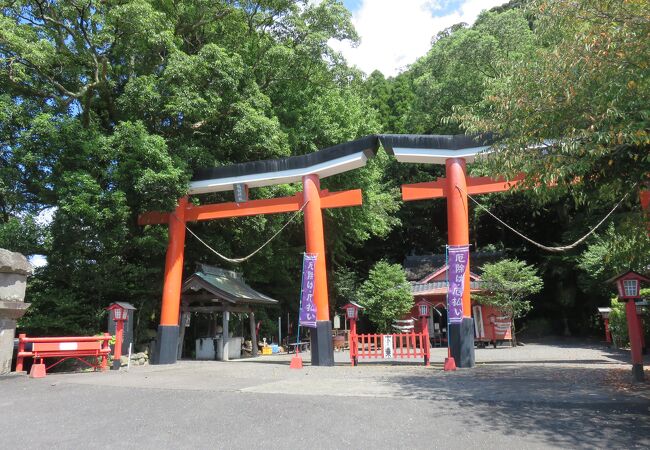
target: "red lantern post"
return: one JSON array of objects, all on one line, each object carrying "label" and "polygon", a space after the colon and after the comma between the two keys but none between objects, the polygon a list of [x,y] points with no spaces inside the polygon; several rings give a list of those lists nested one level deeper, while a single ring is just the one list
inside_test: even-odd
[{"label": "red lantern post", "polygon": [[422,300],[415,305],[418,307],[419,316],[421,321],[422,343],[421,341],[422,348],[424,355],[424,360],[425,366],[430,366],[430,345],[429,338],[428,319],[430,315],[430,310],[431,304],[426,301]]},{"label": "red lantern post", "polygon": [[626,302],[626,316],[628,324],[628,331],[630,343],[632,360],[632,370],[635,381],[644,381],[643,355],[642,355],[643,339],[641,325],[637,312],[635,300],[640,298],[640,282],[650,282],[650,279],[633,271],[630,271],[622,275],[613,278],[608,281],[616,283],[619,299]]},{"label": "red lantern post", "polygon": [[124,322],[128,320],[129,310],[136,310],[133,306],[127,303],[117,302],[112,304],[107,308],[110,312],[114,321],[116,322],[116,329],[113,360],[112,369],[115,370],[120,370],[121,362],[124,327]]},{"label": "red lantern post", "polygon": [[363,309],[361,306],[353,302],[343,305],[342,309],[346,311],[346,317],[349,322],[349,337],[348,337],[350,356],[352,365],[355,366],[358,364],[357,351],[357,325],[358,315],[359,309]]}]

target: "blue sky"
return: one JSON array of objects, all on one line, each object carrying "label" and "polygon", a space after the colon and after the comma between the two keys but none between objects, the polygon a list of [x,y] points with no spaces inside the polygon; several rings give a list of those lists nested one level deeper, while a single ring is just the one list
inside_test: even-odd
[{"label": "blue sky", "polygon": [[352,12],[354,25],[361,38],[360,46],[354,48],[346,42],[331,41],[330,45],[342,52],[348,61],[367,73],[378,69],[387,76],[394,76],[427,52],[430,47],[431,38],[443,29],[460,22],[473,23],[481,11],[506,3],[508,0],[344,0],[344,5]]},{"label": "blue sky", "polygon": [[[464,2],[461,0],[442,0],[435,2],[431,2],[431,9],[434,15],[443,16],[451,13],[458,10]],[[344,0],[343,3],[349,11],[353,12],[353,13],[360,9],[363,3],[363,0]],[[396,4],[400,0],[395,0]]]}]

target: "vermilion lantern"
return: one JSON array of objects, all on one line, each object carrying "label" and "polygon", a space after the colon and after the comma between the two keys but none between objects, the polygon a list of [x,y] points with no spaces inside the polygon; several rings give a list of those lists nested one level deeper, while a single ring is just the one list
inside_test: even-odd
[{"label": "vermilion lantern", "polygon": [[640,297],[640,282],[650,282],[650,279],[634,271],[630,271],[611,279],[607,282],[615,282],[617,287],[619,298],[623,300],[638,298]]},{"label": "vermilion lantern", "polygon": [[116,322],[114,351],[113,362],[113,369],[116,370],[120,368],[121,364],[122,346],[123,340],[124,322],[128,320],[129,311],[137,309],[133,305],[123,302],[115,302],[106,308],[111,314],[112,319]]},{"label": "vermilion lantern", "polygon": [[128,321],[129,310],[135,310],[135,307],[129,303],[123,302],[114,302],[110,306],[106,308],[111,314],[112,319],[117,322],[120,321]]},{"label": "vermilion lantern", "polygon": [[628,324],[628,334],[630,342],[632,361],[632,371],[635,381],[644,381],[644,375],[642,349],[643,345],[643,333],[635,302],[640,298],[640,282],[650,282],[650,279],[634,271],[630,271],[626,273],[613,278],[607,281],[616,283],[617,288],[620,300],[626,303],[626,316]]},{"label": "vermilion lantern", "polygon": [[359,309],[363,309],[361,306],[353,302],[350,302],[342,307],[343,311],[344,309],[346,313],[346,318],[349,320],[356,320],[358,319],[358,315]]}]

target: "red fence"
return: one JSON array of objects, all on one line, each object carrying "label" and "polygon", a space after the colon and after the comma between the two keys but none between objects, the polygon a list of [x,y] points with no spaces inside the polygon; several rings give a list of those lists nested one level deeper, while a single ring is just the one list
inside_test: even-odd
[{"label": "red fence", "polygon": [[[360,358],[384,358],[388,359],[399,358],[403,359],[412,358],[424,358],[424,365],[428,366],[430,358],[430,345],[428,333],[424,332],[417,333],[412,332],[410,333],[382,334],[350,334],[349,340],[350,354],[352,365],[356,366]],[[391,346],[384,348],[384,342],[388,343]]]}]

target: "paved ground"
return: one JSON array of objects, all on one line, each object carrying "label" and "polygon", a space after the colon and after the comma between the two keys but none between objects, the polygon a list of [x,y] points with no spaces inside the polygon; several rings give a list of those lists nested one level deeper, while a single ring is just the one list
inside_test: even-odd
[{"label": "paved ground", "polygon": [[607,350],[600,346],[566,342],[531,344],[519,348],[477,349],[477,368],[446,373],[440,369],[447,349],[433,349],[432,367],[389,363],[363,363],[354,369],[347,364],[347,354],[337,353],[337,367],[307,367],[300,371],[289,370],[287,356],[263,357],[226,363],[185,361],[171,366],[132,367],[130,372],[55,374],[36,381],[23,376],[0,377],[0,448],[105,448],[119,446],[125,448],[376,448],[650,448],[650,383],[631,384],[626,353]]}]

